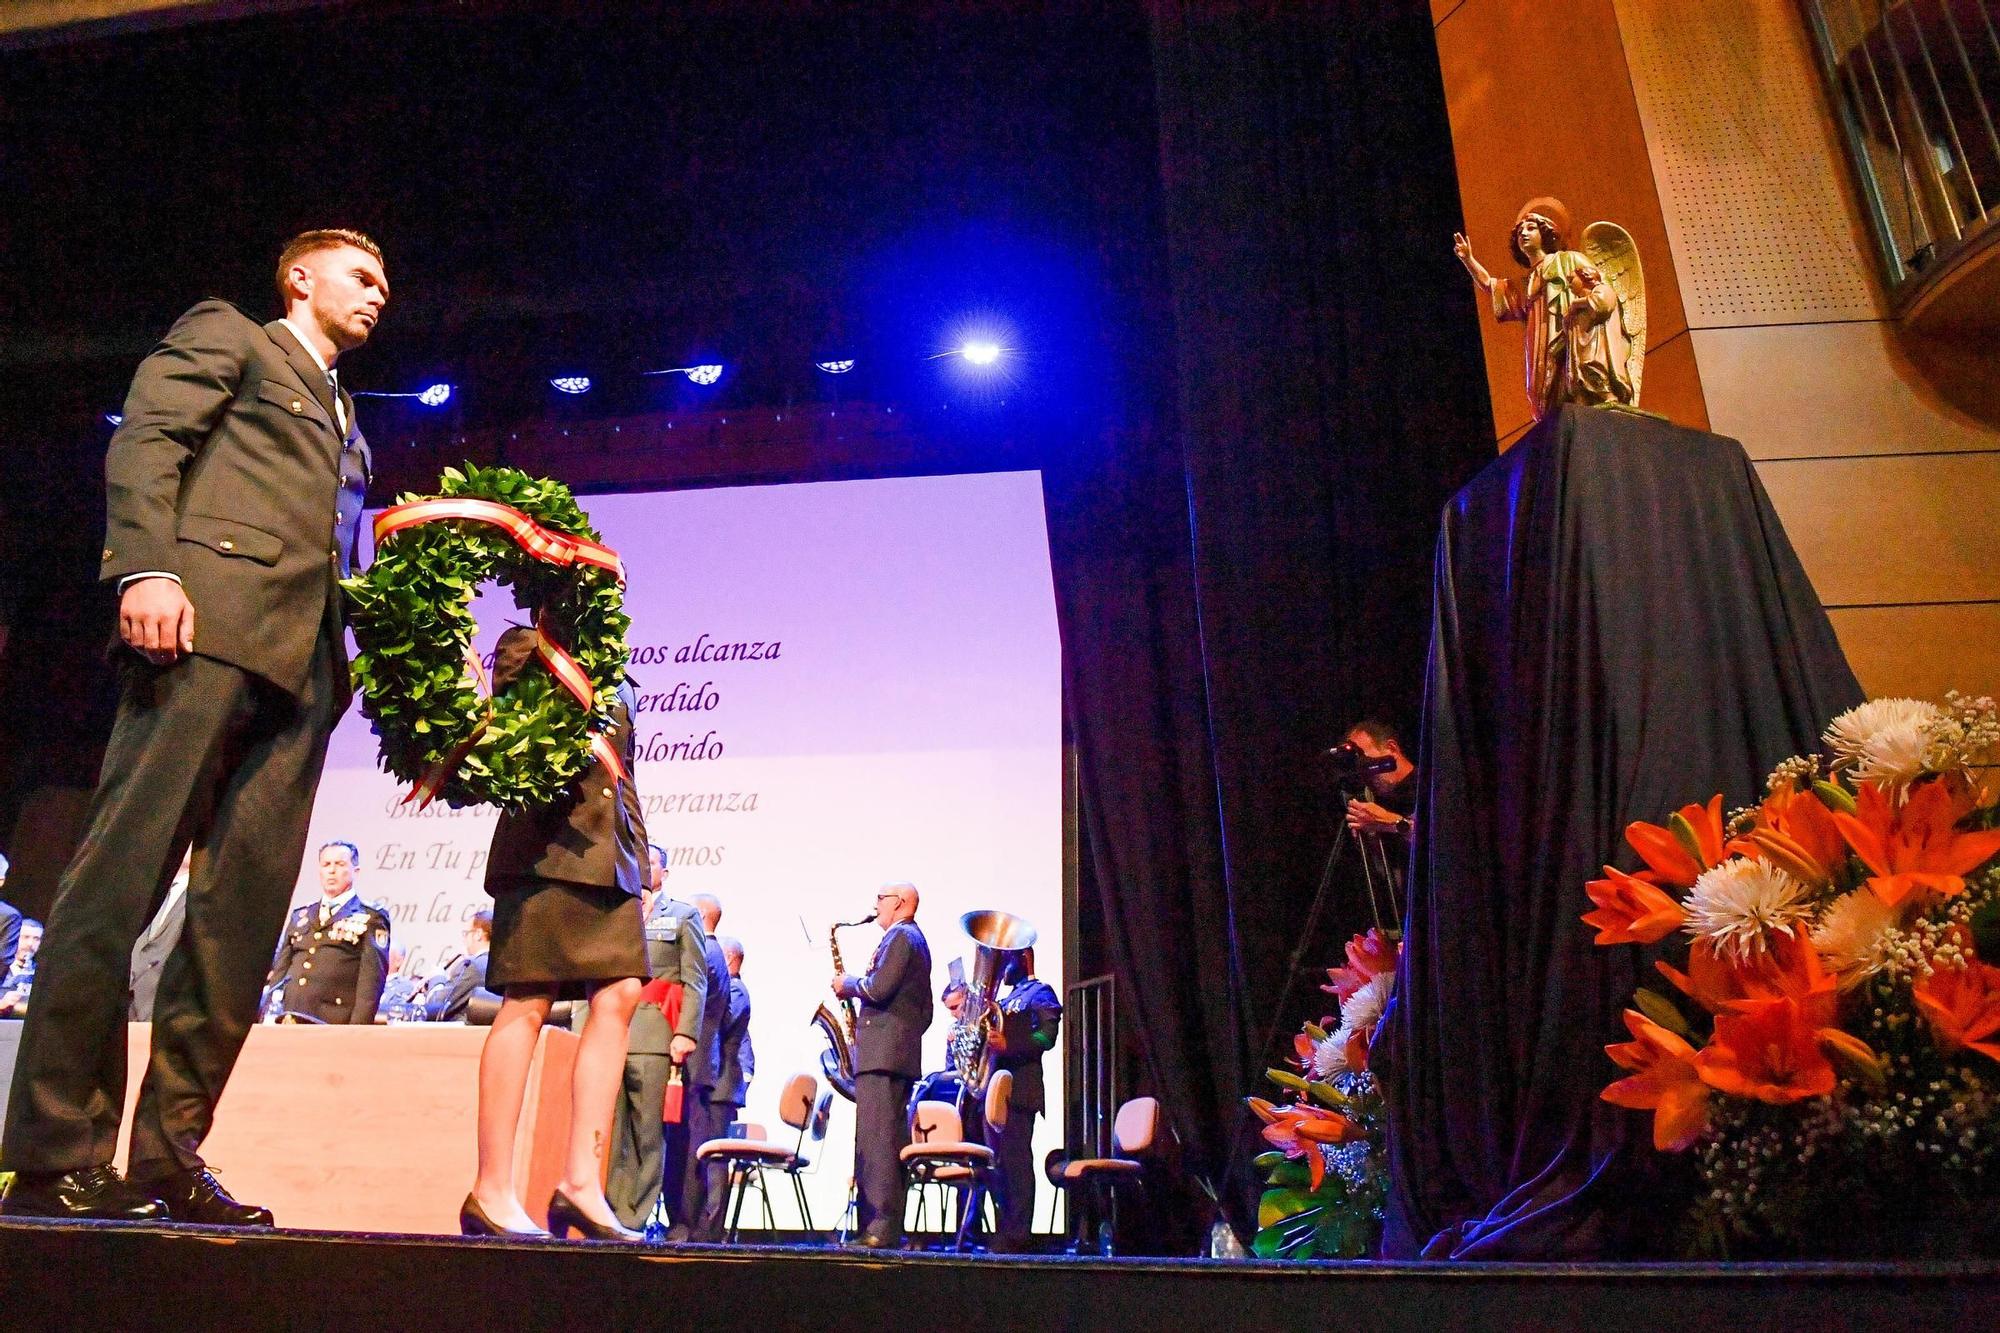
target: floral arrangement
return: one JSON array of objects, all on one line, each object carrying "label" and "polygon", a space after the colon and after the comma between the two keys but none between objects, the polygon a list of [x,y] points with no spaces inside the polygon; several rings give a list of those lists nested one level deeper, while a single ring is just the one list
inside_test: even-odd
[{"label": "floral arrangement", "polygon": [[1338,997],[1340,1013],[1306,1025],[1294,1040],[1296,1070],[1271,1069],[1266,1076],[1286,1092],[1282,1103],[1251,1096],[1246,1103],[1263,1123],[1262,1135],[1274,1148],[1254,1159],[1265,1180],[1252,1252],[1262,1258],[1361,1258],[1372,1254],[1379,1238],[1386,1192],[1386,1168],[1381,1156],[1382,1100],[1368,1068],[1370,1048],[1391,995],[1400,947],[1374,928],[1346,945],[1347,966],[1328,969],[1329,982],[1320,989]]},{"label": "floral arrangement", "polygon": [[2000,738],[1995,701],[1952,694],[1944,706],[1904,699],[1875,700],[1836,717],[1822,737],[1828,753],[1785,760],[1771,775],[1761,804],[1723,816],[1720,797],[1681,809],[1663,825],[1633,823],[1625,835],[1645,867],[1633,875],[1611,868],[1588,886],[1597,945],[1670,943],[1657,968],[1671,990],[1640,989],[1624,1018],[1631,1040],[1606,1047],[1626,1075],[1603,1089],[1606,1102],[1653,1112],[1653,1143],[1661,1152],[1692,1153],[1698,1182],[1688,1242],[1697,1253],[1892,1251],[1932,1233],[1973,1244],[1960,1221],[1989,1228],[2000,1187],[2000,806],[1989,783]]}]

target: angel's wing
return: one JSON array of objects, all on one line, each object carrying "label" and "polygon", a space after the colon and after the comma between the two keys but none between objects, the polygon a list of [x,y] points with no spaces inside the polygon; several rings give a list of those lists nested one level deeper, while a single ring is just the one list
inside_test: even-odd
[{"label": "angel's wing", "polygon": [[1624,358],[1626,372],[1633,389],[1633,405],[1638,403],[1647,333],[1646,301],[1643,271],[1637,247],[1627,231],[1615,223],[1599,221],[1588,225],[1582,232],[1581,250],[1605,281],[1611,284],[1621,299],[1625,337],[1628,343]]}]

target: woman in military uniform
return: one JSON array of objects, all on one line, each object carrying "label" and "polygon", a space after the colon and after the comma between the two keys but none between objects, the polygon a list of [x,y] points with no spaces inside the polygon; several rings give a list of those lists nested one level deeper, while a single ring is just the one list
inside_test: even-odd
[{"label": "woman in military uniform", "polygon": [[[548,1207],[549,1231],[595,1239],[641,1239],[617,1221],[601,1189],[614,1109],[623,1076],[629,1024],[648,970],[639,899],[647,878],[647,845],[639,802],[630,780],[620,781],[598,760],[563,800],[522,812],[504,811],[495,827],[485,885],[495,901],[486,985],[505,997],[482,1051],[479,1074],[477,1179],[461,1211],[461,1229],[467,1235],[540,1234],[516,1193],[512,1163],[529,1067],[541,1025],[558,999],[588,999],[589,1009],[572,1076],[570,1134],[563,1174]],[[500,636],[493,673],[495,691],[505,689],[523,670],[537,669],[534,631],[516,626]],[[629,682],[621,685],[609,740],[623,755],[627,773],[632,772],[634,698]]]}]

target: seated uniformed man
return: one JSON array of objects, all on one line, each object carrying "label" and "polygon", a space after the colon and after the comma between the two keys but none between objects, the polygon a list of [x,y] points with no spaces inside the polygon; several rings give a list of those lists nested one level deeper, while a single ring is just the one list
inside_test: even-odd
[{"label": "seated uniformed man", "polygon": [[[461,935],[461,955],[444,974],[431,979],[424,994],[423,1017],[431,1021],[464,1022],[475,994],[483,990],[492,932],[492,914],[490,910],[480,910],[468,921]],[[496,1005],[500,997],[487,992]]]},{"label": "seated uniformed man", "polygon": [[290,1015],[310,1021],[339,1024],[373,1023],[386,979],[391,922],[383,907],[360,898],[354,886],[359,850],[351,843],[335,839],[319,849],[320,900],[295,909],[289,917],[267,983],[267,1002],[275,998],[278,1022]]}]

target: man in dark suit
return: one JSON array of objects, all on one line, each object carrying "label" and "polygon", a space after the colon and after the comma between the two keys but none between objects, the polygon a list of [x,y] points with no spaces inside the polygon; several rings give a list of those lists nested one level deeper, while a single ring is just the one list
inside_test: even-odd
[{"label": "man in dark suit", "polygon": [[[675,1182],[675,1204],[684,1154],[668,1153],[668,1134],[661,1118],[672,1066],[684,1066],[698,1046],[707,985],[705,935],[697,909],[666,894],[667,860],[659,847],[649,845],[650,883],[644,906],[646,945],[653,980],[635,1012],[629,1028],[623,1094],[617,1105],[607,1197],[624,1226],[644,1230],[652,1217],[667,1179]],[[662,1005],[673,987],[680,987],[675,1023],[670,1026]],[[676,1124],[674,1137],[684,1146],[685,1140]]]},{"label": "man in dark suit", "polygon": [[705,1211],[706,1172],[695,1156],[700,1144],[723,1135],[730,1111],[716,1100],[716,1090],[723,1077],[725,1062],[724,1033],[728,1018],[730,991],[727,963],[716,932],[721,916],[720,902],[711,894],[698,894],[690,899],[702,920],[705,982],[697,1046],[684,1066],[685,1088],[683,1107],[684,1139],[678,1178],[670,1172],[668,1180],[677,1187],[678,1206],[666,1239],[676,1242],[692,1239]]},{"label": "man in dark suit", "polygon": [[[993,1071],[1008,1070],[1013,1076],[1005,1129],[995,1136],[983,1122],[983,1106],[967,1109],[978,1118],[969,1136],[995,1149],[997,1170],[993,1190],[999,1225],[993,1249],[1004,1254],[1025,1251],[1030,1240],[1036,1180],[1032,1146],[1035,1118],[1046,1110],[1043,1058],[1056,1042],[1062,1017],[1062,1004],[1054,989],[1034,976],[1034,954],[1031,948],[1013,957],[1001,979],[1012,984],[998,1002],[1001,1020],[988,1039]],[[948,987],[944,1002],[956,1018],[965,993],[963,987]]]},{"label": "man in dark suit", "polygon": [[926,939],[914,921],[920,897],[912,884],[887,884],[876,896],[876,921],[885,931],[865,976],[836,975],[832,986],[835,996],[860,1000],[855,1048],[856,1152],[855,1173],[859,1191],[857,1244],[870,1248],[898,1248],[901,1243],[906,1188],[899,1152],[909,1141],[907,1103],[914,1080],[922,1074],[921,1038],[932,1022],[931,960]]},{"label": "man in dark suit", "polygon": [[[727,1010],[721,1033],[721,1069],[713,1087],[708,1090],[709,1122],[705,1128],[710,1138],[725,1138],[747,1100],[747,1090],[754,1071],[754,1058],[749,1033],[751,1006],[747,988],[739,977],[744,954],[740,941],[722,936],[718,941],[728,969]],[[716,1159],[702,1166],[702,1204],[693,1224],[693,1239],[712,1243],[722,1240],[726,1222],[728,1168]]]},{"label": "man in dark suit", "polygon": [[[476,993],[483,991],[492,931],[492,914],[490,910],[475,912],[462,933],[462,953],[446,972],[430,981],[423,999],[424,1018],[428,1021],[465,1022]],[[487,997],[497,1004],[499,997],[487,991]]]},{"label": "man in dark suit", "polygon": [[388,972],[391,920],[383,907],[360,898],[354,884],[358,850],[352,843],[336,840],[326,843],[318,852],[322,892],[319,901],[297,907],[288,920],[268,976],[268,997],[278,1000],[277,1016],[298,1015],[321,1023],[340,1025],[373,1023]]},{"label": "man in dark suit", "polygon": [[[10,966],[17,952],[24,917],[20,911],[8,903],[0,902],[0,966]],[[6,859],[0,855],[0,887],[4,887],[7,869]]]},{"label": "man in dark suit", "polygon": [[[8,1105],[0,1167],[16,1172],[0,1214],[269,1225],[269,1211],[231,1199],[203,1164],[199,1149],[257,1008],[259,992],[298,872],[329,733],[350,697],[338,583],[352,559],[369,466],[350,397],[335,379],[334,362],[369,338],[390,294],[378,247],[359,232],[319,231],[296,236],[281,252],[276,277],[286,317],[261,326],[224,301],[203,301],[182,317],[138,369],[106,456],[107,528],[100,576],[117,588],[122,696],[83,839],[58,888]],[[129,1182],[111,1168],[124,1101],[127,994],[131,950],[187,846],[195,847],[182,940],[164,964],[155,1005],[151,1055],[133,1120]]]}]

